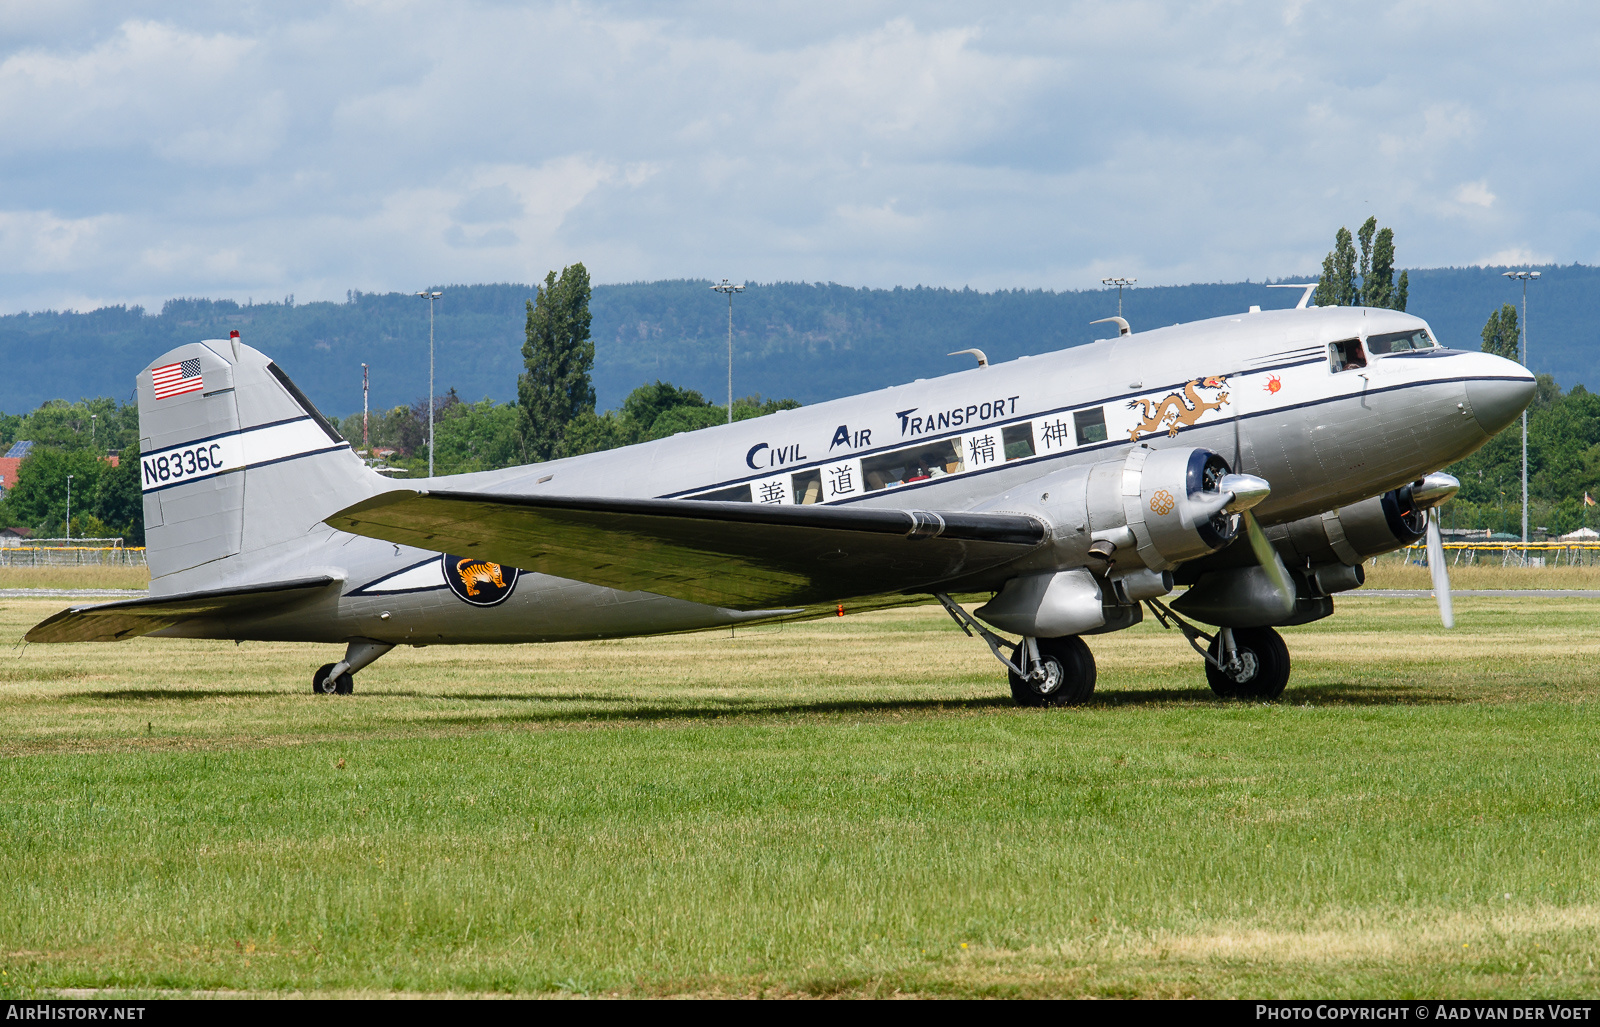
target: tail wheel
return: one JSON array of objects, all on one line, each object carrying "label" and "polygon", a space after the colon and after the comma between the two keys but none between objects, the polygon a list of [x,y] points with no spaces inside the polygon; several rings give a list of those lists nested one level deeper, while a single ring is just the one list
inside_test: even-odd
[{"label": "tail wheel", "polygon": [[[1037,644],[1046,676],[1040,681],[1027,680],[1012,672],[1008,675],[1014,700],[1021,706],[1060,706],[1081,704],[1089,700],[1095,689],[1097,672],[1093,655],[1086,643],[1078,635],[1058,638],[1039,638]],[[1021,666],[1025,648],[1018,646],[1012,653],[1012,662]]]},{"label": "tail wheel", "polygon": [[[1280,634],[1272,628],[1235,628],[1232,633],[1242,666],[1237,672],[1231,673],[1220,670],[1208,661],[1205,665],[1207,680],[1218,697],[1275,700],[1284,692],[1290,675],[1291,663],[1287,647]],[[1213,658],[1221,660],[1221,632],[1212,641],[1208,651]]]},{"label": "tail wheel", "polygon": [[347,695],[353,693],[353,675],[347,671],[336,678],[330,677],[330,673],[336,665],[331,663],[322,666],[313,676],[312,688],[313,694],[342,694]]}]

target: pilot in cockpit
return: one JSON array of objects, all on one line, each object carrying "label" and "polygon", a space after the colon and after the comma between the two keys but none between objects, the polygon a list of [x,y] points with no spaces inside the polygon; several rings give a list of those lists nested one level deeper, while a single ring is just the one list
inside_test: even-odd
[{"label": "pilot in cockpit", "polygon": [[1351,339],[1329,344],[1329,357],[1332,370],[1338,372],[1362,369],[1367,366],[1367,360],[1359,339]]}]

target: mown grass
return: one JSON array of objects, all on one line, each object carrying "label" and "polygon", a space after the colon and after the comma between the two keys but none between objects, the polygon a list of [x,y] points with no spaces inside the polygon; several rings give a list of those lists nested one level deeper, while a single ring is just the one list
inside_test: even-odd
[{"label": "mown grass", "polygon": [[[70,989],[663,995],[1588,995],[1600,984],[1596,727],[1598,619],[1593,601],[1462,598],[1457,631],[1443,632],[1428,601],[1350,597],[1336,618],[1287,632],[1297,669],[1280,704],[1218,703],[1182,641],[1149,625],[1092,641],[1102,669],[1097,701],[1081,710],[1025,711],[1010,707],[991,658],[933,609],[894,611],[771,629],[606,643],[397,651],[359,675],[356,696],[311,696],[309,670],[333,657],[331,647],[155,641],[108,646],[29,647],[0,666],[0,993]],[[0,637],[14,639],[55,604],[0,600]]]},{"label": "mown grass", "polygon": [[80,566],[40,567],[0,567],[0,589],[44,588],[57,589],[147,589],[151,578],[146,566],[116,566],[84,565]]}]

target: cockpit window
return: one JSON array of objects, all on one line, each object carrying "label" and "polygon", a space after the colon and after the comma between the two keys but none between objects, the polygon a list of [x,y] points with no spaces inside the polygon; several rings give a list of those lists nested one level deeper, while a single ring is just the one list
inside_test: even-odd
[{"label": "cockpit window", "polygon": [[1359,338],[1329,343],[1329,354],[1330,370],[1335,373],[1365,368],[1367,363]]},{"label": "cockpit window", "polygon": [[1383,334],[1370,336],[1367,340],[1367,350],[1374,355],[1383,355],[1436,348],[1436,343],[1426,329],[1416,329],[1409,331]]}]

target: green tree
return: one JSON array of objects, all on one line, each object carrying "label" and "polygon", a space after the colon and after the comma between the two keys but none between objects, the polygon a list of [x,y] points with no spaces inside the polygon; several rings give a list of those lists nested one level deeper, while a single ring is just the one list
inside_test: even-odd
[{"label": "green tree", "polygon": [[[1320,306],[1337,306],[1356,305],[1405,310],[1409,283],[1408,274],[1402,270],[1397,284],[1394,277],[1395,248],[1393,230],[1388,228],[1378,229],[1376,217],[1369,217],[1355,236],[1342,226],[1336,234],[1335,248],[1326,256],[1318,286],[1313,295],[1313,304]],[[1358,257],[1355,244],[1358,240],[1361,248]]]},{"label": "green tree", "polygon": [[581,414],[594,411],[595,393],[590,377],[594,363],[595,347],[590,335],[591,318],[589,307],[591,288],[588,273],[581,262],[563,269],[559,278],[551,270],[533,302],[528,300],[523,357],[526,370],[518,379],[518,393],[527,457],[535,461],[545,461],[559,454],[566,425]]},{"label": "green tree", "polygon": [[1366,305],[1364,300],[1367,285],[1371,279],[1374,234],[1377,230],[1377,224],[1375,216],[1370,216],[1358,230],[1357,234],[1360,250],[1358,273],[1362,281],[1362,304]]},{"label": "green tree", "polygon": [[1517,310],[1513,304],[1507,303],[1490,315],[1482,330],[1482,351],[1513,360],[1520,360],[1520,346]]},{"label": "green tree", "polygon": [[456,402],[441,409],[435,428],[437,446],[436,465],[438,473],[452,474],[501,468],[520,464],[522,455],[521,414],[516,404],[496,404],[486,397],[479,403]]},{"label": "green tree", "polygon": [[598,414],[591,410],[582,413],[568,423],[562,445],[562,456],[575,456],[618,448],[638,442],[636,426],[626,415],[620,415],[615,411]]},{"label": "green tree", "polygon": [[[1363,269],[1362,305],[1369,307],[1390,308],[1395,299],[1393,230],[1389,228],[1384,228],[1377,232],[1371,255],[1370,265]],[[1375,219],[1369,219],[1368,224],[1375,225]]]},{"label": "green tree", "polygon": [[47,536],[58,537],[64,533],[66,527],[67,475],[72,475],[72,500],[74,515],[94,512],[94,501],[101,476],[110,465],[86,450],[71,450],[49,447],[37,447],[19,467],[15,486],[5,491],[4,514],[10,525],[27,527]]},{"label": "green tree", "polygon": [[105,527],[105,534],[124,537],[126,545],[141,546],[145,544],[142,516],[143,508],[139,459],[131,454],[126,454],[117,467],[105,467],[98,478],[93,495],[92,512]]},{"label": "green tree", "polygon": [[1313,298],[1314,304],[1320,306],[1346,306],[1354,304],[1357,296],[1354,280],[1356,269],[1356,257],[1351,234],[1347,228],[1341,227],[1336,234],[1336,246],[1325,258],[1321,277]]}]

